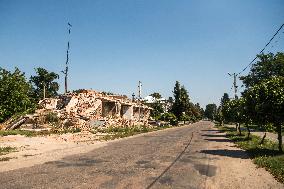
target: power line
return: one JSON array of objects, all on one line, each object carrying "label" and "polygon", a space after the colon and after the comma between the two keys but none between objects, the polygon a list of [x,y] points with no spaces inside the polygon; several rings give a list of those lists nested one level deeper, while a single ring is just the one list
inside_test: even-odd
[{"label": "power line", "polygon": [[[264,47],[259,53],[259,54],[263,53],[263,52],[266,48],[272,41],[282,28],[283,28],[284,24],[283,23],[280,27],[268,42]],[[257,55],[242,71],[237,74],[238,75],[245,71],[257,58]]]}]

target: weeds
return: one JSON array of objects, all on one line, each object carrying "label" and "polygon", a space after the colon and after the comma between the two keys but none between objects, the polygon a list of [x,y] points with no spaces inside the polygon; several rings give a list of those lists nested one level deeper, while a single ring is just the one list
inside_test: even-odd
[{"label": "weeds", "polygon": [[283,183],[284,183],[284,154],[278,151],[278,144],[275,142],[265,139],[263,144],[259,144],[261,140],[261,137],[253,135],[252,134],[250,138],[247,138],[247,132],[242,132],[245,134],[241,136],[240,137],[234,128],[224,127],[219,127],[218,125],[219,130],[225,132],[227,137],[233,141],[239,147],[245,150],[253,161],[256,164],[260,167],[264,167],[267,170],[279,181]]},{"label": "weeds", "polygon": [[101,132],[102,133],[107,133],[107,135],[102,136],[101,139],[104,140],[112,140],[114,139],[127,137],[132,136],[138,134],[145,133],[149,132],[154,131],[165,129],[170,127],[171,126],[156,127],[152,128],[145,126],[136,126],[134,127],[110,127],[104,130],[101,130],[93,131],[93,133]]},{"label": "weeds", "polygon": [[16,148],[12,147],[0,147],[0,155],[4,155],[9,153],[12,152],[16,151]]}]

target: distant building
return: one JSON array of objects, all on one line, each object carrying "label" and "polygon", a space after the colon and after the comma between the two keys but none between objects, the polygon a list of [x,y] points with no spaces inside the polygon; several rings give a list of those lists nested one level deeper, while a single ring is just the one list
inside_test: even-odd
[{"label": "distant building", "polygon": [[150,95],[142,99],[143,103],[150,106],[152,105],[150,104],[159,103],[162,105],[164,112],[168,112],[172,104],[166,99],[165,98],[161,98],[157,99],[154,97]]}]

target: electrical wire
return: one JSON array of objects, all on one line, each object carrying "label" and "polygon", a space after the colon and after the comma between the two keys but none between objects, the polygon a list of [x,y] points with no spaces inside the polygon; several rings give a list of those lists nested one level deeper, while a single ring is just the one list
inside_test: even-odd
[{"label": "electrical wire", "polygon": [[[259,54],[263,53],[263,52],[266,48],[272,41],[282,28],[283,28],[284,24],[283,23],[280,27],[268,42],[264,47],[259,53]],[[257,55],[244,69],[237,74],[238,75],[245,71],[257,58]]]}]

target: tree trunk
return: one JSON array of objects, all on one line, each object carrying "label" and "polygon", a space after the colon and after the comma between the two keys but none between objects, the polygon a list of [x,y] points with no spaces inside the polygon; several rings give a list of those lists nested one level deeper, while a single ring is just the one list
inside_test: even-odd
[{"label": "tree trunk", "polygon": [[249,126],[246,122],[246,126],[248,133],[248,134],[247,138],[250,138],[250,131]]},{"label": "tree trunk", "polygon": [[239,135],[241,136],[242,135],[241,130],[240,123],[238,123],[238,127]]},{"label": "tree trunk", "polygon": [[263,144],[266,137],[266,131],[264,135],[262,138],[261,142],[258,144],[261,145]]},{"label": "tree trunk", "polygon": [[238,131],[238,123],[236,123],[236,131]]},{"label": "tree trunk", "polygon": [[277,124],[277,128],[278,138],[278,147],[280,152],[283,152],[282,147],[282,131],[281,124]]},{"label": "tree trunk", "polygon": [[224,121],[222,119],[221,126],[224,126]]}]

